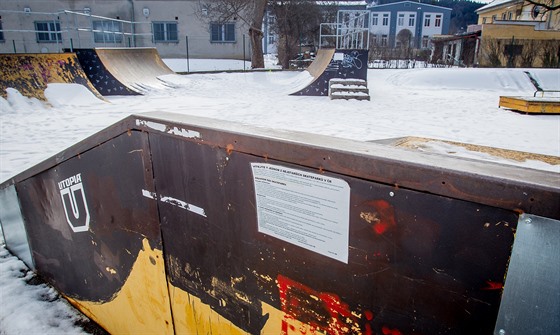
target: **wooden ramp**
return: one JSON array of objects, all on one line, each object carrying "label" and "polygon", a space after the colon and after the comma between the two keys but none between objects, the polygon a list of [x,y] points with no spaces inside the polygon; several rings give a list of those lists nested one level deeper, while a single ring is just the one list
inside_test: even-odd
[{"label": "wooden ramp", "polygon": [[560,97],[522,97],[504,96],[500,96],[499,107],[513,110],[519,112],[535,114],[560,114]]},{"label": "wooden ramp", "polygon": [[108,71],[121,83],[130,89],[139,93],[143,93],[150,90],[164,88],[170,86],[157,78],[160,76],[174,73],[163,61],[155,48],[96,48],[95,50],[99,59]]},{"label": "wooden ramp", "polygon": [[81,66],[75,54],[71,53],[49,53],[47,54],[0,54],[0,96],[6,98],[7,95],[6,88],[13,88],[17,90],[24,96],[41,100],[46,101],[44,91],[49,83],[74,83],[83,85],[100,99],[104,99],[88,79]]}]

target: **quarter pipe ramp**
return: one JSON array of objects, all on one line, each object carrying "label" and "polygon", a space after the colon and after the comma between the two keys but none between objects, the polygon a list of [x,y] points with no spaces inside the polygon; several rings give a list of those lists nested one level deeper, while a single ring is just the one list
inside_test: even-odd
[{"label": "quarter pipe ramp", "polygon": [[368,51],[359,49],[344,49],[340,50],[330,49],[319,49],[315,59],[306,71],[311,75],[310,80],[308,80],[304,87],[291,94],[292,95],[315,96],[328,96],[329,84],[329,80],[333,78],[350,79],[358,79],[367,80],[367,69]]},{"label": "quarter pipe ramp", "polygon": [[95,49],[73,49],[84,71],[91,82],[103,96],[120,95],[139,95],[139,92],[128,87],[122,83],[110,72],[99,58]]},{"label": "quarter pipe ramp", "polygon": [[99,60],[110,74],[119,82],[131,91],[139,93],[144,93],[151,90],[169,87],[169,85],[157,78],[160,76],[174,73],[163,61],[155,48],[96,48],[95,51]]},{"label": "quarter pipe ramp", "polygon": [[82,68],[75,54],[71,53],[52,54],[4,54],[0,55],[0,95],[5,98],[7,95],[6,88],[13,88],[17,90],[24,96],[36,98],[40,100],[46,101],[44,91],[49,83],[76,83],[84,86],[100,99],[104,99],[101,95],[91,83]]}]

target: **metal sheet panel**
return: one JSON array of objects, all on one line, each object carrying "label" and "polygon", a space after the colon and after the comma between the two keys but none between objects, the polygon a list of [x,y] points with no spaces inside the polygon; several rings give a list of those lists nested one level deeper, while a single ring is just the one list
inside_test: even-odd
[{"label": "metal sheet panel", "polygon": [[132,131],[120,135],[56,166],[21,182],[16,185],[37,270],[40,275],[87,315],[112,334],[136,334],[141,333],[172,334],[171,313],[165,275],[162,244],[157,206],[142,190],[153,189],[153,180],[147,133]]},{"label": "metal sheet panel", "polygon": [[[250,333],[290,333],[302,325],[312,327],[325,333],[370,333],[459,334],[492,333],[500,302],[500,295],[517,221],[516,213],[474,203],[395,187],[336,173],[316,170],[297,164],[268,159],[213,146],[201,140],[197,143],[157,134],[150,134],[157,193],[153,199],[158,200],[168,276],[173,293],[172,302],[176,333],[231,333],[232,327]],[[342,180],[350,186],[349,223],[349,239],[333,243],[348,243],[348,263],[259,232],[254,178],[251,163],[267,164]],[[300,201],[296,195],[282,209],[298,208]],[[317,197],[326,198],[325,194],[318,189]],[[205,324],[217,314],[212,323]]]},{"label": "metal sheet panel", "polygon": [[7,249],[19,258],[31,269],[35,269],[32,257],[25,227],[15,187],[12,185],[0,190],[0,224],[1,224]]},{"label": "metal sheet panel", "polygon": [[532,215],[525,214],[520,216],[515,241],[513,248],[502,299],[494,334],[499,335],[519,335],[526,334],[539,335],[560,334],[560,221]]}]

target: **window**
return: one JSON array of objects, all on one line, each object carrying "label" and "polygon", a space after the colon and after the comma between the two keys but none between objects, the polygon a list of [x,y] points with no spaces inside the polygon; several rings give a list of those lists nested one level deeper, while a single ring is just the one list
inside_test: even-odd
[{"label": "window", "polygon": [[381,35],[381,46],[387,46],[388,44],[388,35]]},{"label": "window", "polygon": [[[3,31],[0,31],[0,42],[4,42],[5,41],[4,38]],[[0,16],[0,30],[4,29],[2,27],[2,21]]]},{"label": "window", "polygon": [[378,24],[378,14],[372,14],[372,26],[377,26]]},{"label": "window", "polygon": [[374,34],[370,34],[370,38],[371,38],[372,45],[376,45],[374,46],[378,45],[377,37],[378,36]]},{"label": "window", "polygon": [[389,14],[383,14],[382,23],[383,26],[388,26],[389,24]]},{"label": "window", "polygon": [[154,42],[173,42],[178,43],[178,26],[176,22],[153,22],[153,32]]},{"label": "window", "polygon": [[107,20],[102,21],[93,21],[94,39],[94,43],[122,43],[122,22],[113,21]]},{"label": "window", "polygon": [[422,48],[428,48],[429,38],[429,36],[425,35],[422,38]]},{"label": "window", "polygon": [[273,35],[269,35],[267,39],[267,43],[270,44],[274,44],[275,42],[275,36]]},{"label": "window", "polygon": [[222,24],[212,23],[211,26],[211,42],[235,42],[235,23],[228,23]]},{"label": "window", "polygon": [[436,15],[435,18],[435,27],[439,27],[441,26],[442,16],[443,15]]},{"label": "window", "polygon": [[414,27],[415,25],[415,14],[410,14],[409,17],[409,24],[407,24],[411,27]]},{"label": "window", "polygon": [[267,13],[267,17],[268,25],[271,26],[275,24],[276,24],[276,16],[268,14]]},{"label": "window", "polygon": [[60,32],[60,21],[36,21],[35,26],[37,42],[53,42],[62,41],[62,36]]},{"label": "window", "polygon": [[398,20],[397,25],[400,26],[404,26],[404,22],[405,16],[404,14],[398,14]]},{"label": "window", "polygon": [[429,27],[431,22],[430,23],[431,19],[431,15],[430,14],[426,14],[424,20],[424,25],[425,27]]},{"label": "window", "polygon": [[506,18],[506,13],[504,13],[506,12],[502,13],[501,18],[503,20],[507,19]]},{"label": "window", "polygon": [[486,22],[487,18],[485,17],[483,17],[482,23],[485,24],[486,24]]},{"label": "window", "polygon": [[492,23],[496,21],[497,17],[498,16],[494,15],[492,17]]},{"label": "window", "polygon": [[508,12],[508,20],[512,20],[512,15],[513,13],[512,12]]}]

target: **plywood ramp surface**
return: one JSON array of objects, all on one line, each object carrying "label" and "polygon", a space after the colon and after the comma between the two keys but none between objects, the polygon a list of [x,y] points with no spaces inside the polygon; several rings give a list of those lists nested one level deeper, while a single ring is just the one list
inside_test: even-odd
[{"label": "plywood ramp surface", "polygon": [[97,55],[105,67],[116,79],[128,87],[140,92],[154,88],[164,88],[165,84],[156,77],[174,73],[163,61],[155,48],[96,48]]}]

